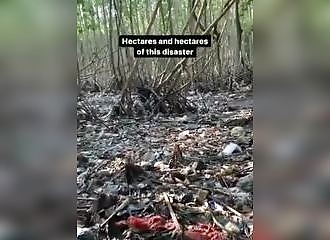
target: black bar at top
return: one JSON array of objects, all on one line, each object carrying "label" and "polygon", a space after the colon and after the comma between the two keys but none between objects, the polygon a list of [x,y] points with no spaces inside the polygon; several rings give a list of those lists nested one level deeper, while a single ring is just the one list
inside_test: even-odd
[{"label": "black bar at top", "polygon": [[[203,44],[192,44],[182,45],[180,46],[185,46],[204,47],[210,47],[211,45],[211,35],[120,35],[119,38],[119,46],[122,47],[134,47],[138,45],[134,44],[123,44],[122,41],[123,38],[126,38],[134,40],[139,39],[151,39],[151,40],[168,39],[175,38],[179,40],[182,39],[186,40],[187,39],[193,39],[195,40],[200,39],[205,40],[205,39],[209,40],[207,45]],[[159,46],[159,44],[137,44],[140,46]],[[173,43],[173,45],[171,45],[161,44],[164,46],[179,46],[179,45]]]}]

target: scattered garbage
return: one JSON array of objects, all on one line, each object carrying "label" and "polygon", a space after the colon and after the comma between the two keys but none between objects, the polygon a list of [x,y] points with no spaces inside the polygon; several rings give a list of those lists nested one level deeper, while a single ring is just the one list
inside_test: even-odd
[{"label": "scattered garbage", "polygon": [[189,226],[188,229],[184,234],[185,237],[190,240],[225,240],[225,234],[221,232],[211,225],[207,224],[197,224],[199,225]]},{"label": "scattered garbage", "polygon": [[[103,119],[96,121],[88,117],[79,122],[77,142],[77,209],[78,221],[77,240],[158,239],[175,239],[181,235],[186,240],[226,240],[232,239],[249,240],[252,233],[242,230],[242,225],[253,224],[243,216],[247,214],[253,215],[253,203],[252,198],[253,190],[252,125],[248,125],[251,120],[252,103],[241,110],[239,104],[235,104],[236,100],[242,101],[242,94],[232,94],[224,93],[218,94],[208,93],[202,97],[190,94],[189,99],[201,109],[207,107],[207,112],[200,111],[196,114],[182,115],[172,115],[159,114],[146,117],[145,102],[137,96],[131,95],[135,106],[134,115],[130,118],[121,116],[120,108],[116,110],[119,95],[98,93],[98,95],[90,94],[84,98]],[[226,113],[226,101],[236,108]],[[110,114],[114,108],[119,114]],[[146,94],[147,99],[149,92],[141,92],[141,96]]]},{"label": "scattered garbage", "polygon": [[128,218],[127,223],[130,228],[135,230],[136,231],[153,231],[158,232],[166,230],[174,230],[175,226],[173,222],[165,220],[164,218],[158,215],[157,216],[147,217],[141,218],[132,216]]},{"label": "scattered garbage", "polygon": [[[149,232],[158,233],[166,231],[172,231],[176,229],[175,223],[171,220],[167,220],[161,216],[157,215],[156,216],[144,217],[138,217],[132,216],[127,219],[126,223],[121,222],[117,224],[126,224],[132,230],[136,232]],[[191,225],[187,226],[187,230],[183,234],[186,239],[193,240],[225,240],[225,233],[217,229],[213,226],[209,224],[198,223],[197,225]]]},{"label": "scattered garbage", "polygon": [[222,152],[223,154],[229,156],[227,155],[231,155],[236,152],[242,152],[242,150],[237,144],[233,143],[229,143],[224,149]]},{"label": "scattered garbage", "polygon": [[243,127],[239,126],[235,126],[237,127],[232,128],[230,134],[232,135],[230,136],[237,137],[243,137],[245,135],[245,131]]}]

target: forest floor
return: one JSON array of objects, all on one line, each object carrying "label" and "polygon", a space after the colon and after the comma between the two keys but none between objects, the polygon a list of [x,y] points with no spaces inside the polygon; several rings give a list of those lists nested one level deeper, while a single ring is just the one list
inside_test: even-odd
[{"label": "forest floor", "polygon": [[[251,92],[223,93],[192,94],[187,98],[199,107],[198,113],[166,116],[162,115],[144,116],[132,118],[114,117],[109,114],[120,96],[100,93],[86,95],[83,100],[92,106],[99,119],[80,120],[77,131],[77,193],[78,197],[77,208],[78,219],[77,238],[81,240],[96,239],[174,239],[181,237],[185,239],[208,239],[212,240],[225,239],[251,239],[253,228],[253,125],[253,101]],[[129,188],[127,182],[127,170],[132,176],[133,180]],[[127,162],[131,162],[135,167],[128,169]]]}]

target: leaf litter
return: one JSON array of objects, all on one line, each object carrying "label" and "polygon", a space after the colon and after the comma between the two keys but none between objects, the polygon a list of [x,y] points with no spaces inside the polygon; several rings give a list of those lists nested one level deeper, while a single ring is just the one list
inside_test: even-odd
[{"label": "leaf litter", "polygon": [[77,143],[78,147],[77,162],[77,208],[78,220],[77,239],[83,240],[96,239],[186,239],[196,240],[250,239],[253,231],[253,161],[252,102],[251,93],[224,93],[190,94],[188,99],[198,106],[199,112],[192,114],[188,113],[180,115],[148,114],[138,114],[133,117],[115,116],[110,113],[119,99],[118,95],[98,93],[88,95],[78,100],[78,110]]}]

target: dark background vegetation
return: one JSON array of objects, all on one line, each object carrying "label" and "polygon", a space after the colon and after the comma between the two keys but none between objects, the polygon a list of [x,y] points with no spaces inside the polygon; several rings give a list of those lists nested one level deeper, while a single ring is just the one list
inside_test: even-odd
[{"label": "dark background vegetation", "polygon": [[[78,84],[82,90],[94,91],[99,90],[120,92],[121,96],[120,106],[123,113],[130,114],[132,105],[131,92],[136,92],[136,87],[146,87],[153,90],[156,95],[165,103],[172,105],[181,105],[177,111],[184,110],[186,106],[182,102],[181,94],[192,89],[203,91],[218,90],[232,90],[235,82],[239,82],[237,88],[243,85],[251,84],[253,59],[252,53],[253,39],[253,30],[252,25],[253,11],[252,0],[232,1],[214,1],[210,0],[196,1],[182,1],[168,0],[164,1],[110,0],[79,0],[77,7],[77,38],[78,58],[77,62]],[[118,37],[123,34],[159,34],[163,35],[178,34],[211,34],[213,40],[211,48],[200,48],[196,59],[169,59],[163,58],[133,59],[133,49],[118,47]]]}]

